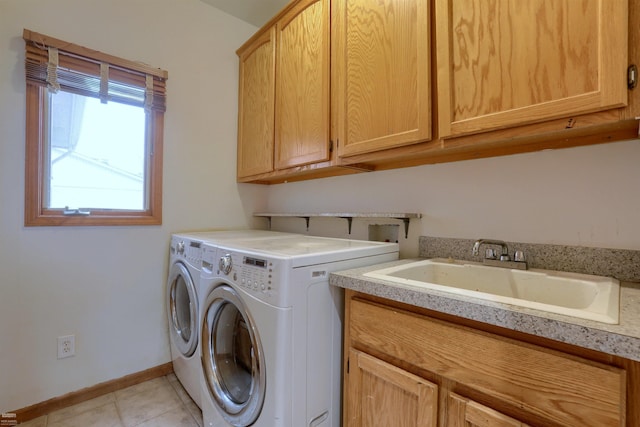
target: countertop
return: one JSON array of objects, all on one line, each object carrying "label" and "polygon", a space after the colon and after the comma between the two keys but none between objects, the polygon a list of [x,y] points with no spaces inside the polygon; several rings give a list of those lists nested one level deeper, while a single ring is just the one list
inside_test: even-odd
[{"label": "countertop", "polygon": [[620,309],[620,322],[616,325],[607,324],[490,301],[486,301],[439,291],[422,289],[387,281],[363,276],[366,272],[425,259],[407,259],[355,269],[332,273],[329,278],[331,285],[364,293],[444,313],[554,340],[634,360],[640,362],[640,283],[621,282]]}]

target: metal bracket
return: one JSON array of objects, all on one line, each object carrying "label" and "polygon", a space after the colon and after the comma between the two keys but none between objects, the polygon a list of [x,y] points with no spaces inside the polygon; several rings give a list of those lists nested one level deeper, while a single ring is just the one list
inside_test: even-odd
[{"label": "metal bracket", "polygon": [[396,218],[394,219],[401,220],[402,220],[404,224],[405,234],[405,239],[408,238],[408,233],[410,221],[410,218]]},{"label": "metal bracket", "polygon": [[634,64],[630,64],[627,71],[628,89],[630,90],[634,89],[637,85],[638,81],[638,69],[636,65]]},{"label": "metal bracket", "polygon": [[352,229],[352,225],[353,217],[343,217],[345,216],[339,218],[346,219],[348,223],[348,233],[350,236]]},{"label": "metal bracket", "polygon": [[299,218],[301,218],[305,219],[306,223],[306,230],[308,233],[309,229],[310,217],[308,216],[299,216]]}]

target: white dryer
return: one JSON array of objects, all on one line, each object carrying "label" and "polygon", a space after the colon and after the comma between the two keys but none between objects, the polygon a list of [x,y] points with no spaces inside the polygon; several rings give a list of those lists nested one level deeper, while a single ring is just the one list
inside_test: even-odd
[{"label": "white dryer", "polygon": [[200,306],[202,298],[199,293],[203,242],[214,244],[230,239],[275,238],[292,234],[259,230],[242,230],[209,231],[173,234],[171,238],[169,262],[169,271],[166,294],[170,341],[170,349],[174,371],[178,379],[196,404],[201,408],[201,383],[202,371],[200,357]]},{"label": "white dryer", "polygon": [[204,244],[200,294],[203,299],[201,318],[202,388],[201,392],[204,423],[206,427],[244,426],[265,427],[340,427],[342,332],[343,293],[341,289],[329,286],[328,280],[330,272],[391,261],[398,258],[398,244],[370,242],[296,235],[277,239],[229,240],[216,246]]}]

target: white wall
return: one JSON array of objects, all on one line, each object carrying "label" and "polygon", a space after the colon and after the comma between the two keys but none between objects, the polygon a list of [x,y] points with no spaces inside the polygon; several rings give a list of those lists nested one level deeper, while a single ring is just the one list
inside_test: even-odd
[{"label": "white wall", "polygon": [[[424,214],[423,219],[411,221],[409,239],[400,238],[402,257],[416,256],[418,252],[417,237],[421,235],[461,238],[493,238],[512,241],[640,250],[640,140],[625,142],[434,165],[276,185],[269,188],[268,210],[278,212],[414,212]],[[347,226],[344,220],[312,219],[309,232],[313,234],[328,233],[337,236],[347,236]],[[305,232],[303,219],[274,219],[274,227],[279,230]],[[367,238],[367,224],[386,222],[354,220],[354,237]]]},{"label": "white wall", "polygon": [[[92,385],[156,366],[170,361],[164,299],[169,239],[171,232],[218,227],[251,227],[253,211],[265,209],[264,187],[235,184],[235,164],[238,61],[234,51],[257,29],[196,0],[0,0],[0,412],[13,410]],[[165,69],[169,72],[164,155],[164,225],[156,227],[66,228],[45,227],[27,228],[23,227],[25,92],[23,27],[84,46]],[[76,334],[76,357],[56,360],[56,336]]]}]

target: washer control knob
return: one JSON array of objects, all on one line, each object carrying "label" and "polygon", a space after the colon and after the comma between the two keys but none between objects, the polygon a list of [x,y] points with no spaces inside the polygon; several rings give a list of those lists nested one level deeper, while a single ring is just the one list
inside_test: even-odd
[{"label": "washer control knob", "polygon": [[184,254],[185,249],[185,245],[184,241],[181,241],[177,243],[176,250],[178,254]]},{"label": "washer control knob", "polygon": [[228,254],[221,257],[218,264],[219,269],[227,276],[230,272],[232,268],[232,259],[231,255]]}]

